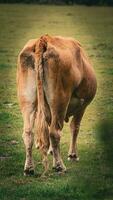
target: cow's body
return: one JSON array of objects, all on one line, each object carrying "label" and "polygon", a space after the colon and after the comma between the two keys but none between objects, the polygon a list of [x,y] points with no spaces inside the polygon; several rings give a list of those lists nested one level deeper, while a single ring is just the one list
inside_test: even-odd
[{"label": "cow's body", "polygon": [[65,170],[65,167],[61,158],[59,149],[61,132],[65,120],[67,122],[70,116],[73,116],[70,126],[71,130],[71,140],[70,147],[68,155],[69,159],[73,159],[77,160],[76,140],[78,133],[81,120],[87,105],[91,102],[95,95],[96,91],[96,79],[91,65],[86,57],[80,44],[72,39],[59,37],[51,37],[46,35],[37,40],[33,40],[29,41],[21,52],[19,56],[18,65],[18,93],[21,109],[23,115],[24,123],[24,132],[23,136],[26,149],[26,155],[25,170],[24,168],[26,174],[31,173],[34,169],[32,159],[32,155],[33,135],[32,131],[34,124],[36,118],[36,123],[38,135],[38,142],[36,139],[36,143],[39,143],[44,155],[46,156],[47,151],[49,144],[49,137],[52,148],[53,154],[53,165],[56,170]]}]

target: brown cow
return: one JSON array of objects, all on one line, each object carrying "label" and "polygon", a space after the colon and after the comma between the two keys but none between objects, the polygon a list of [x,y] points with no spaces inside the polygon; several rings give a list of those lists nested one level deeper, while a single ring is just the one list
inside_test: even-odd
[{"label": "brown cow", "polygon": [[24,125],[23,138],[25,144],[26,152],[26,158],[24,170],[24,174],[27,175],[34,173],[34,167],[32,157],[33,133],[34,121],[36,125],[37,138],[36,136],[35,141],[37,146],[39,145],[44,157],[44,164],[47,169],[47,152],[50,144],[52,148],[53,154],[53,167],[58,171],[65,171],[66,169],[61,158],[60,151],[60,143],[61,131],[63,127],[64,121],[68,122],[70,116],[72,116],[72,120],[70,125],[71,131],[71,141],[68,155],[68,159],[73,160],[78,160],[76,142],[81,120],[87,105],[91,102],[95,95],[97,86],[95,75],[93,69],[86,56],[81,46],[78,42],[73,39],[56,36],[52,37],[48,35],[44,35],[39,39],[30,40],[19,54],[18,63],[17,81],[18,87],[18,95],[20,106],[24,121]]}]

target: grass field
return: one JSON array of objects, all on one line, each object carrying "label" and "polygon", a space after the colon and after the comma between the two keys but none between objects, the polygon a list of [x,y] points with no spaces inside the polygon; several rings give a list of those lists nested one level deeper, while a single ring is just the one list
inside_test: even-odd
[{"label": "grass field", "polygon": [[[61,200],[113,200],[113,8],[105,7],[100,7],[58,6],[18,5],[0,5],[0,200],[51,200]],[[96,97],[85,113],[81,126],[78,142],[78,148],[80,160],[78,163],[75,163],[67,161],[67,154],[69,146],[70,133],[68,124],[65,124],[61,142],[61,149],[63,158],[68,170],[66,174],[62,175],[58,175],[52,171],[52,159],[50,156],[50,163],[51,165],[49,175],[45,178],[41,178],[40,176],[30,177],[24,177],[23,172],[25,153],[23,142],[21,137],[22,133],[22,119],[18,104],[16,92],[16,67],[17,55],[27,41],[32,38],[36,38],[45,33],[55,35],[70,36],[75,38],[81,42],[89,57],[95,69],[98,82],[98,89]],[[43,172],[43,168],[40,164],[41,158],[39,153],[34,147],[33,154],[35,162],[36,171],[40,174]]]}]

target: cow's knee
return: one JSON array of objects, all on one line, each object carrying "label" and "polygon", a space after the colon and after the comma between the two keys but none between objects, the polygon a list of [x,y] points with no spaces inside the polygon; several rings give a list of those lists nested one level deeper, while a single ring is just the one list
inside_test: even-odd
[{"label": "cow's knee", "polygon": [[60,134],[55,130],[50,130],[50,137],[54,145],[60,142]]},{"label": "cow's knee", "polygon": [[23,138],[26,149],[28,149],[32,148],[33,144],[33,133],[31,129],[29,128],[28,128],[24,130],[22,137]]}]

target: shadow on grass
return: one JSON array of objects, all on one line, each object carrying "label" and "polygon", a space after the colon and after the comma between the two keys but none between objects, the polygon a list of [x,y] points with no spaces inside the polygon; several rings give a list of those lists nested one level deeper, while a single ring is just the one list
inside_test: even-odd
[{"label": "shadow on grass", "polygon": [[113,120],[108,119],[104,119],[100,121],[97,125],[96,130],[97,130],[96,137],[102,146],[104,151],[104,155],[106,159],[106,165],[113,165]]}]

